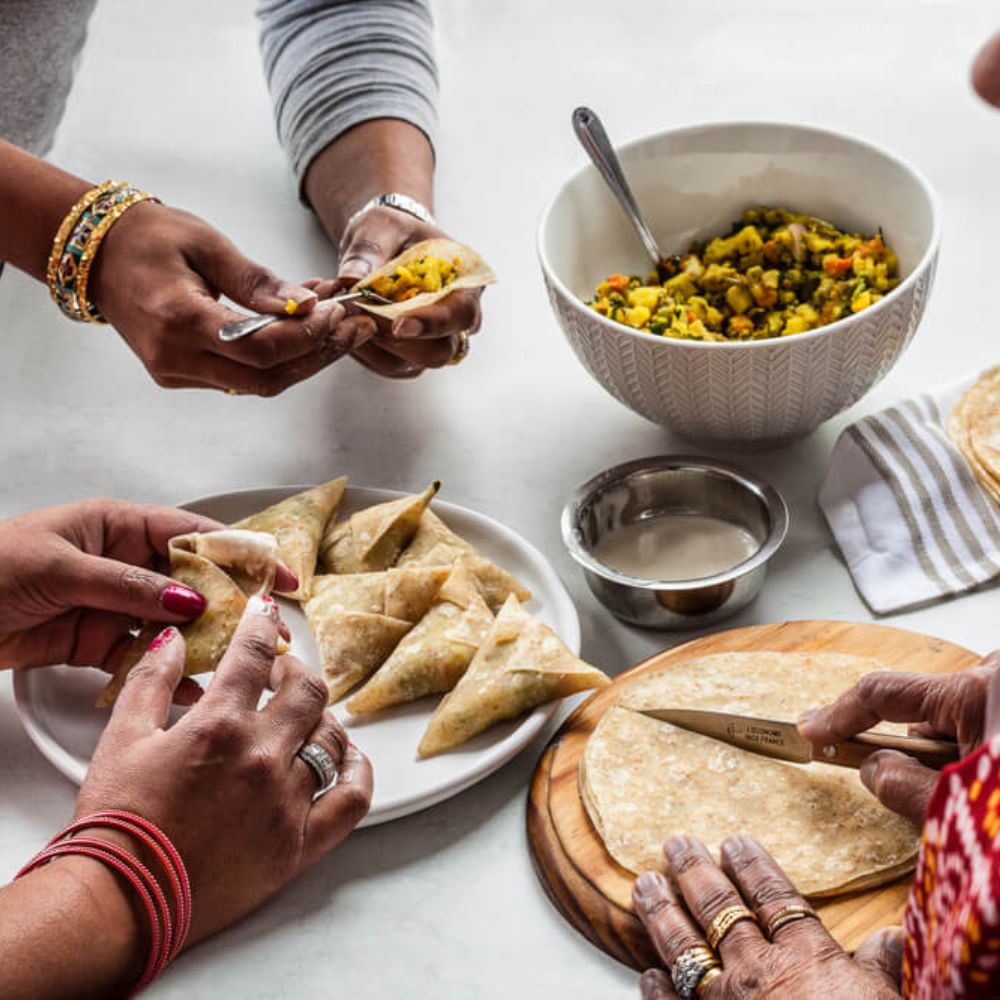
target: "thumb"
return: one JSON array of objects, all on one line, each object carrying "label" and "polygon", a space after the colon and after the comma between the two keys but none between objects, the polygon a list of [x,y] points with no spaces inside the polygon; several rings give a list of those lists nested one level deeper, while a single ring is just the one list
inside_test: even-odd
[{"label": "thumb", "polygon": [[409,234],[409,223],[405,216],[394,209],[374,209],[365,213],[347,233],[341,251],[337,276],[343,282],[355,283],[365,278],[373,271],[385,263],[403,248]]},{"label": "thumb", "polygon": [[892,750],[880,750],[869,756],[861,766],[860,777],[865,786],[889,809],[922,825],[930,798],[938,780],[938,772],[926,767],[908,755]]},{"label": "thumb", "polygon": [[195,619],[205,610],[206,600],[200,593],[168,577],[145,568],[101,557],[80,553],[66,561],[61,575],[62,596],[67,605],[115,612],[142,619],[175,623]]},{"label": "thumb", "polygon": [[867,936],[858,948],[854,957],[858,965],[877,975],[884,975],[895,989],[899,988],[905,938],[903,927],[895,926],[881,929]]},{"label": "thumb", "polygon": [[219,237],[195,248],[189,254],[196,269],[212,288],[224,294],[234,302],[259,313],[303,315],[311,311],[318,300],[317,293],[304,285],[291,283],[274,275],[271,271],[242,254],[235,245],[225,238]]}]

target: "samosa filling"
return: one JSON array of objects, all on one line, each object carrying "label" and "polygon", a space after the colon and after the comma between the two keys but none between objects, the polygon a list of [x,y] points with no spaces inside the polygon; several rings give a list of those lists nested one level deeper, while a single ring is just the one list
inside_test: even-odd
[{"label": "samosa filling", "polygon": [[368,287],[377,294],[394,302],[403,302],[419,294],[437,292],[453,283],[459,276],[460,261],[457,257],[450,260],[425,255],[399,265],[389,273],[375,278]]}]

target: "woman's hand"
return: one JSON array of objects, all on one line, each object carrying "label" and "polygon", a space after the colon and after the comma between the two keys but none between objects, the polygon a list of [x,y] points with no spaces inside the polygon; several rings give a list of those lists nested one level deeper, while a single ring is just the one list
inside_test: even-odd
[{"label": "woman's hand", "polygon": [[[193,914],[190,943],[197,942],[249,913],[346,837],[368,811],[373,786],[370,764],[351,743],[333,715],[325,711],[327,692],[321,680],[292,655],[274,657],[279,628],[277,605],[269,598],[253,597],[203,698],[176,724],[166,729],[172,695],[183,674],[185,643],[177,629],[165,629],[128,677],[99,744],[77,802],[76,817],[106,809],[130,810],[158,825],[170,837],[185,862],[192,886]],[[340,774],[334,787],[314,801],[317,785],[313,770],[296,754],[306,741],[321,745],[335,761]],[[275,694],[264,708],[257,710],[261,694],[269,686]]]},{"label": "woman's hand", "polygon": [[[139,619],[176,623],[196,618],[206,606],[202,596],[154,569],[167,556],[168,539],[186,532],[215,530],[223,526],[214,520],[176,509],[97,499],[37,511],[0,522],[0,667],[29,667],[61,663],[113,667],[132,640],[129,631]],[[289,590],[295,575],[280,566],[278,586]]]},{"label": "woman's hand", "polygon": [[[1000,651],[986,657],[976,668],[952,674],[918,674],[889,671],[870,673],[830,705],[806,713],[798,722],[801,733],[818,746],[843,740],[869,729],[881,721],[910,722],[913,735],[956,740],[963,756],[979,745],[987,732],[987,699],[991,682],[1000,663]],[[862,765],[859,777],[885,806],[922,824],[929,799],[939,776],[938,772],[897,751],[881,750],[872,754]]]},{"label": "woman's hand", "polygon": [[[111,228],[97,255],[90,282],[90,297],[141,360],[157,384],[168,388],[193,387],[221,389],[243,394],[274,396],[345,355],[352,344],[337,327],[345,315],[341,306],[331,303],[318,307],[316,294],[302,285],[289,284],[242,254],[229,240],[195,215],[147,201],[132,208]],[[220,327],[246,316],[218,302],[220,294],[255,312],[279,314],[292,309],[296,315],[237,341],[226,343],[217,338]]]},{"label": "woman's hand", "polygon": [[[706,985],[700,996],[706,1000],[896,1000],[903,943],[901,929],[877,932],[865,940],[853,958],[834,941],[817,918],[807,917],[786,923],[768,937],[765,932],[769,922],[786,907],[807,905],[765,849],[750,837],[729,837],[721,847],[721,870],[697,839],[676,837],[664,845],[669,879],[651,871],[638,876],[633,892],[633,903],[666,970],[670,968],[684,950],[696,946],[706,947],[705,930],[725,907],[745,906],[755,913],[759,923],[745,920],[735,923],[717,946],[723,972]],[[662,968],[645,972],[640,983],[644,1000],[678,1000],[671,979]]]},{"label": "woman's hand", "polygon": [[[429,368],[443,367],[463,352],[463,332],[468,338],[481,326],[480,300],[482,289],[454,291],[438,302],[392,321],[361,313],[344,331],[345,336],[358,329],[361,343],[351,351],[356,360],[378,374],[393,378],[413,378]],[[388,207],[370,209],[348,226],[341,241],[338,279],[317,289],[322,296],[345,290],[415,243],[428,239],[447,236],[444,232],[402,211]]]}]

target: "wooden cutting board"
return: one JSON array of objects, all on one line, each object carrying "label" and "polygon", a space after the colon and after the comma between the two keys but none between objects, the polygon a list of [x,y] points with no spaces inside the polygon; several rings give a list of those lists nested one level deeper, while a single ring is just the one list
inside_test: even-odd
[{"label": "wooden cutting board", "polygon": [[[538,764],[530,787],[526,829],[536,871],[549,897],[563,916],[591,942],[618,960],[641,971],[656,963],[652,948],[630,904],[633,875],[610,858],[584,807],[578,791],[578,770],[587,739],[606,711],[617,701],[626,686],[639,677],[703,655],[733,651],[834,652],[878,658],[887,668],[925,672],[953,672],[975,665],[981,657],[957,645],[904,630],[878,625],[828,621],[802,621],[737,629],[702,638],[656,655],[619,676],[612,684],[593,695],[571,715],[549,743]],[[892,884],[815,904],[827,928],[846,949],[853,950],[870,931],[900,922],[909,887],[909,875]]]}]

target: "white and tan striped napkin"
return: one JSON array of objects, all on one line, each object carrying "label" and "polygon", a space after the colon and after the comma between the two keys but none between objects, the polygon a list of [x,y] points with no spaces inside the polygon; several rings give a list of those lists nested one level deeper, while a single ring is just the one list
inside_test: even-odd
[{"label": "white and tan striped napkin", "polygon": [[856,422],[841,434],[834,449],[831,466],[819,494],[819,502],[860,593],[873,612],[885,614],[950,597],[1000,579],[1000,507],[979,485],[974,474],[946,433],[945,422],[952,407],[978,375],[933,392],[926,393]]}]

